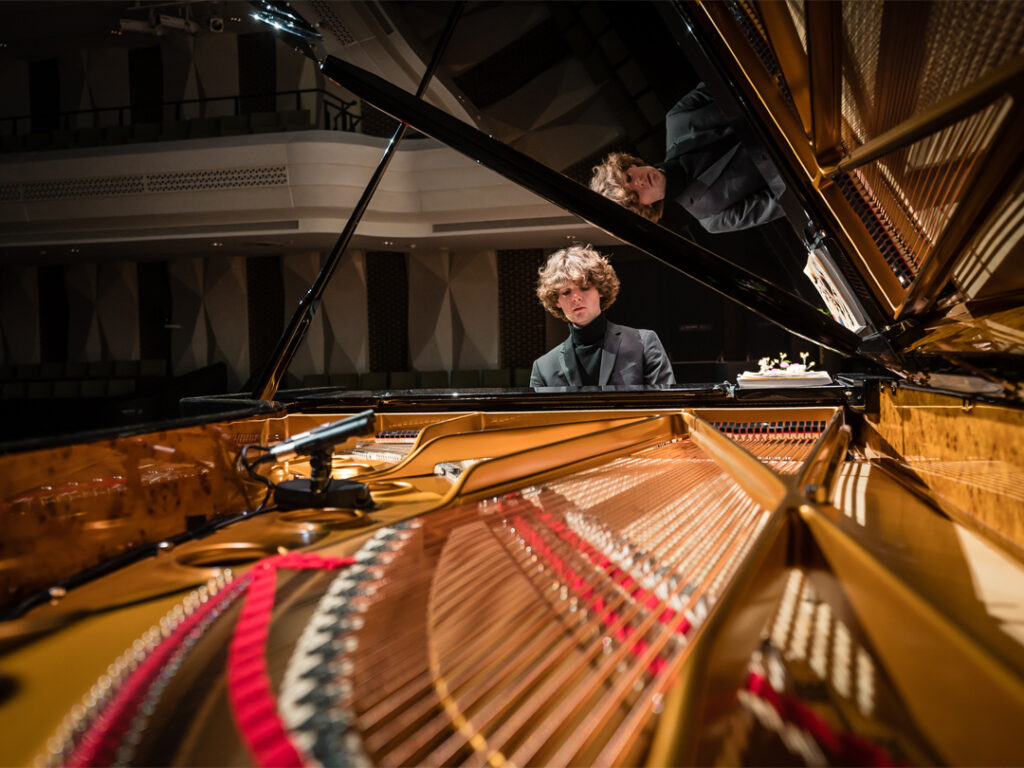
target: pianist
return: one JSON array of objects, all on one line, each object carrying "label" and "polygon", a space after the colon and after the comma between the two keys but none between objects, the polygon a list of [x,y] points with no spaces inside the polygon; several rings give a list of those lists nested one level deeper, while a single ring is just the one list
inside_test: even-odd
[{"label": "pianist", "polygon": [[533,362],[531,387],[602,386],[644,385],[661,388],[675,386],[671,365],[656,332],[618,325],[608,321],[603,313],[616,299],[620,284],[614,269],[603,256],[589,246],[574,245],[552,254],[539,274],[537,294],[545,309],[557,318],[569,322],[569,338]]},{"label": "pianist", "polygon": [[[613,152],[592,171],[591,189],[652,221],[660,220],[666,199],[680,205],[710,233],[732,232],[757,226],[784,216],[777,198],[784,192],[784,185],[764,153],[757,154],[757,162],[742,146],[727,119],[708,93],[704,84],[700,84],[680,99],[666,117],[666,154],[663,162],[653,166],[636,156]],[[759,167],[764,169],[771,180],[767,182]]]}]

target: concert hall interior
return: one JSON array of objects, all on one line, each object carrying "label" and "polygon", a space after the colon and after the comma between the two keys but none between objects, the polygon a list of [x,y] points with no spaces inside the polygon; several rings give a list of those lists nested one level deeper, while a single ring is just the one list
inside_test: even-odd
[{"label": "concert hall interior", "polygon": [[[180,397],[248,390],[270,357],[293,311],[329,253],[392,133],[396,122],[334,83],[269,28],[253,20],[246,3],[5,4],[3,155],[5,178],[0,373],[7,438],[173,418]],[[767,354],[809,352],[821,367],[836,367],[837,358],[652,259],[422,134],[403,139],[282,383],[288,388],[333,385],[351,389],[523,386],[533,360],[564,337],[564,325],[550,318],[533,296],[536,271],[546,253],[575,242],[590,243],[609,252],[624,285],[611,320],[658,331],[681,381],[725,381]],[[701,80],[650,7],[602,2],[471,6],[437,76],[487,114],[479,125],[583,184],[605,153],[620,149],[661,160],[665,113],[676,99]],[[444,3],[369,3],[339,23],[359,37],[379,34],[387,12],[398,30],[384,40],[354,43],[380,73],[414,89],[409,73],[428,53],[448,10]],[[709,236],[678,211],[687,235],[777,282],[781,275],[809,299],[816,295],[802,271],[806,254],[787,221],[745,231]]]},{"label": "concert hall interior", "polygon": [[[1020,0],[108,0],[0,3],[0,733],[0,765],[1024,765],[1024,320],[1024,1]],[[608,337],[598,386],[530,386],[533,363],[570,333],[537,299],[538,271],[552,253],[578,243],[607,256],[622,284],[607,321],[657,332],[674,374],[673,387],[607,385]],[[652,220],[590,183],[609,153],[632,154],[664,181],[664,212]]]}]

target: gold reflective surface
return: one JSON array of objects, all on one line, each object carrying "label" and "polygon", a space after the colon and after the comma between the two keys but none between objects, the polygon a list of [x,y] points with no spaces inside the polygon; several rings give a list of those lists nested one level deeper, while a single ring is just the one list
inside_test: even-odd
[{"label": "gold reflective surface", "polygon": [[[26,764],[45,751],[64,714],[72,712],[110,664],[191,591],[230,572],[240,580],[261,557],[289,551],[352,556],[388,526],[415,523],[419,543],[374,575],[373,589],[353,592],[353,601],[378,604],[360,636],[369,656],[351,656],[358,740],[373,762],[445,762],[655,764],[858,762],[876,758],[905,763],[1020,762],[1015,724],[1024,713],[1024,571],[979,516],[975,529],[941,513],[954,497],[971,504],[979,487],[993,507],[1010,499],[1015,484],[964,473],[909,473],[926,465],[912,450],[945,445],[936,423],[957,401],[900,389],[883,395],[878,414],[862,416],[851,445],[837,409],[723,409],[622,415],[580,411],[565,414],[403,415],[397,429],[381,416],[376,438],[349,441],[333,457],[340,476],[361,465],[377,504],[372,509],[271,511],[170,549],[68,592],[2,627],[0,673],[12,694],[0,704],[3,764]],[[199,639],[156,702],[134,752],[137,762],[244,764],[248,762],[226,698],[225,651],[239,608],[234,603]],[[585,571],[576,535],[622,559],[618,568],[689,574],[663,594],[687,615],[686,632],[661,636],[642,610],[627,620],[653,649],[611,631],[608,674],[589,672],[592,632],[625,619],[625,606],[608,615],[586,601],[654,600],[659,576],[630,597],[617,570],[587,576],[588,588],[568,577]],[[304,627],[334,576],[306,572],[280,575],[271,626],[270,676],[280,682]],[[1012,419],[976,405],[958,438],[998,425],[1015,430]],[[548,667],[565,678],[558,686],[516,689],[517,672]],[[246,425],[245,434],[295,433],[285,419]],[[428,685],[424,698],[402,681],[400,667],[414,675],[419,662]],[[414,711],[433,712],[420,737],[406,727]],[[309,471],[303,460],[270,469],[280,479]],[[367,458],[399,443],[406,446],[397,461]],[[446,607],[443,614],[423,615],[425,594]],[[515,723],[530,724],[531,739],[517,737]],[[1012,465],[1013,450],[1003,445],[998,460]]]}]

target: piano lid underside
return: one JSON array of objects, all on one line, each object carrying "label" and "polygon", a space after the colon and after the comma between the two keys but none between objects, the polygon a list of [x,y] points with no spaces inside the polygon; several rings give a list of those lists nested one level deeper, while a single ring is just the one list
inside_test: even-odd
[{"label": "piano lid underside", "polygon": [[1024,352],[1024,316],[1020,309],[1024,286],[1024,248],[1019,221],[1024,213],[1021,90],[1024,85],[1024,6],[1017,2],[911,2],[769,3],[734,0],[724,3],[699,3],[694,16],[724,52],[722,60],[749,94],[773,142],[809,185],[810,194],[839,245],[831,255],[859,271],[870,294],[860,299],[878,303],[888,318],[907,322],[896,341],[897,351],[937,355],[973,373],[986,367],[986,354],[1020,355]]}]

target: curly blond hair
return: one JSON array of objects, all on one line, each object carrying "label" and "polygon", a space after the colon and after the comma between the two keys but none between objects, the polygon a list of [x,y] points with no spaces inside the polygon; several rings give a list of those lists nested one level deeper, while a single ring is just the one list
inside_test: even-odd
[{"label": "curly blond hair", "polygon": [[610,153],[601,164],[594,167],[590,185],[592,190],[632,211],[656,223],[662,216],[664,208],[664,201],[660,200],[650,205],[643,205],[636,194],[626,186],[627,180],[626,173],[631,166],[642,167],[646,165],[645,161],[636,156],[624,153]]},{"label": "curly blond hair", "polygon": [[540,301],[547,311],[560,320],[569,321],[558,305],[558,293],[565,285],[572,282],[584,289],[595,287],[602,298],[600,305],[602,312],[612,305],[616,299],[620,288],[620,282],[613,268],[607,259],[589,245],[576,244],[552,253],[543,267],[539,269],[539,277],[536,293]]}]

